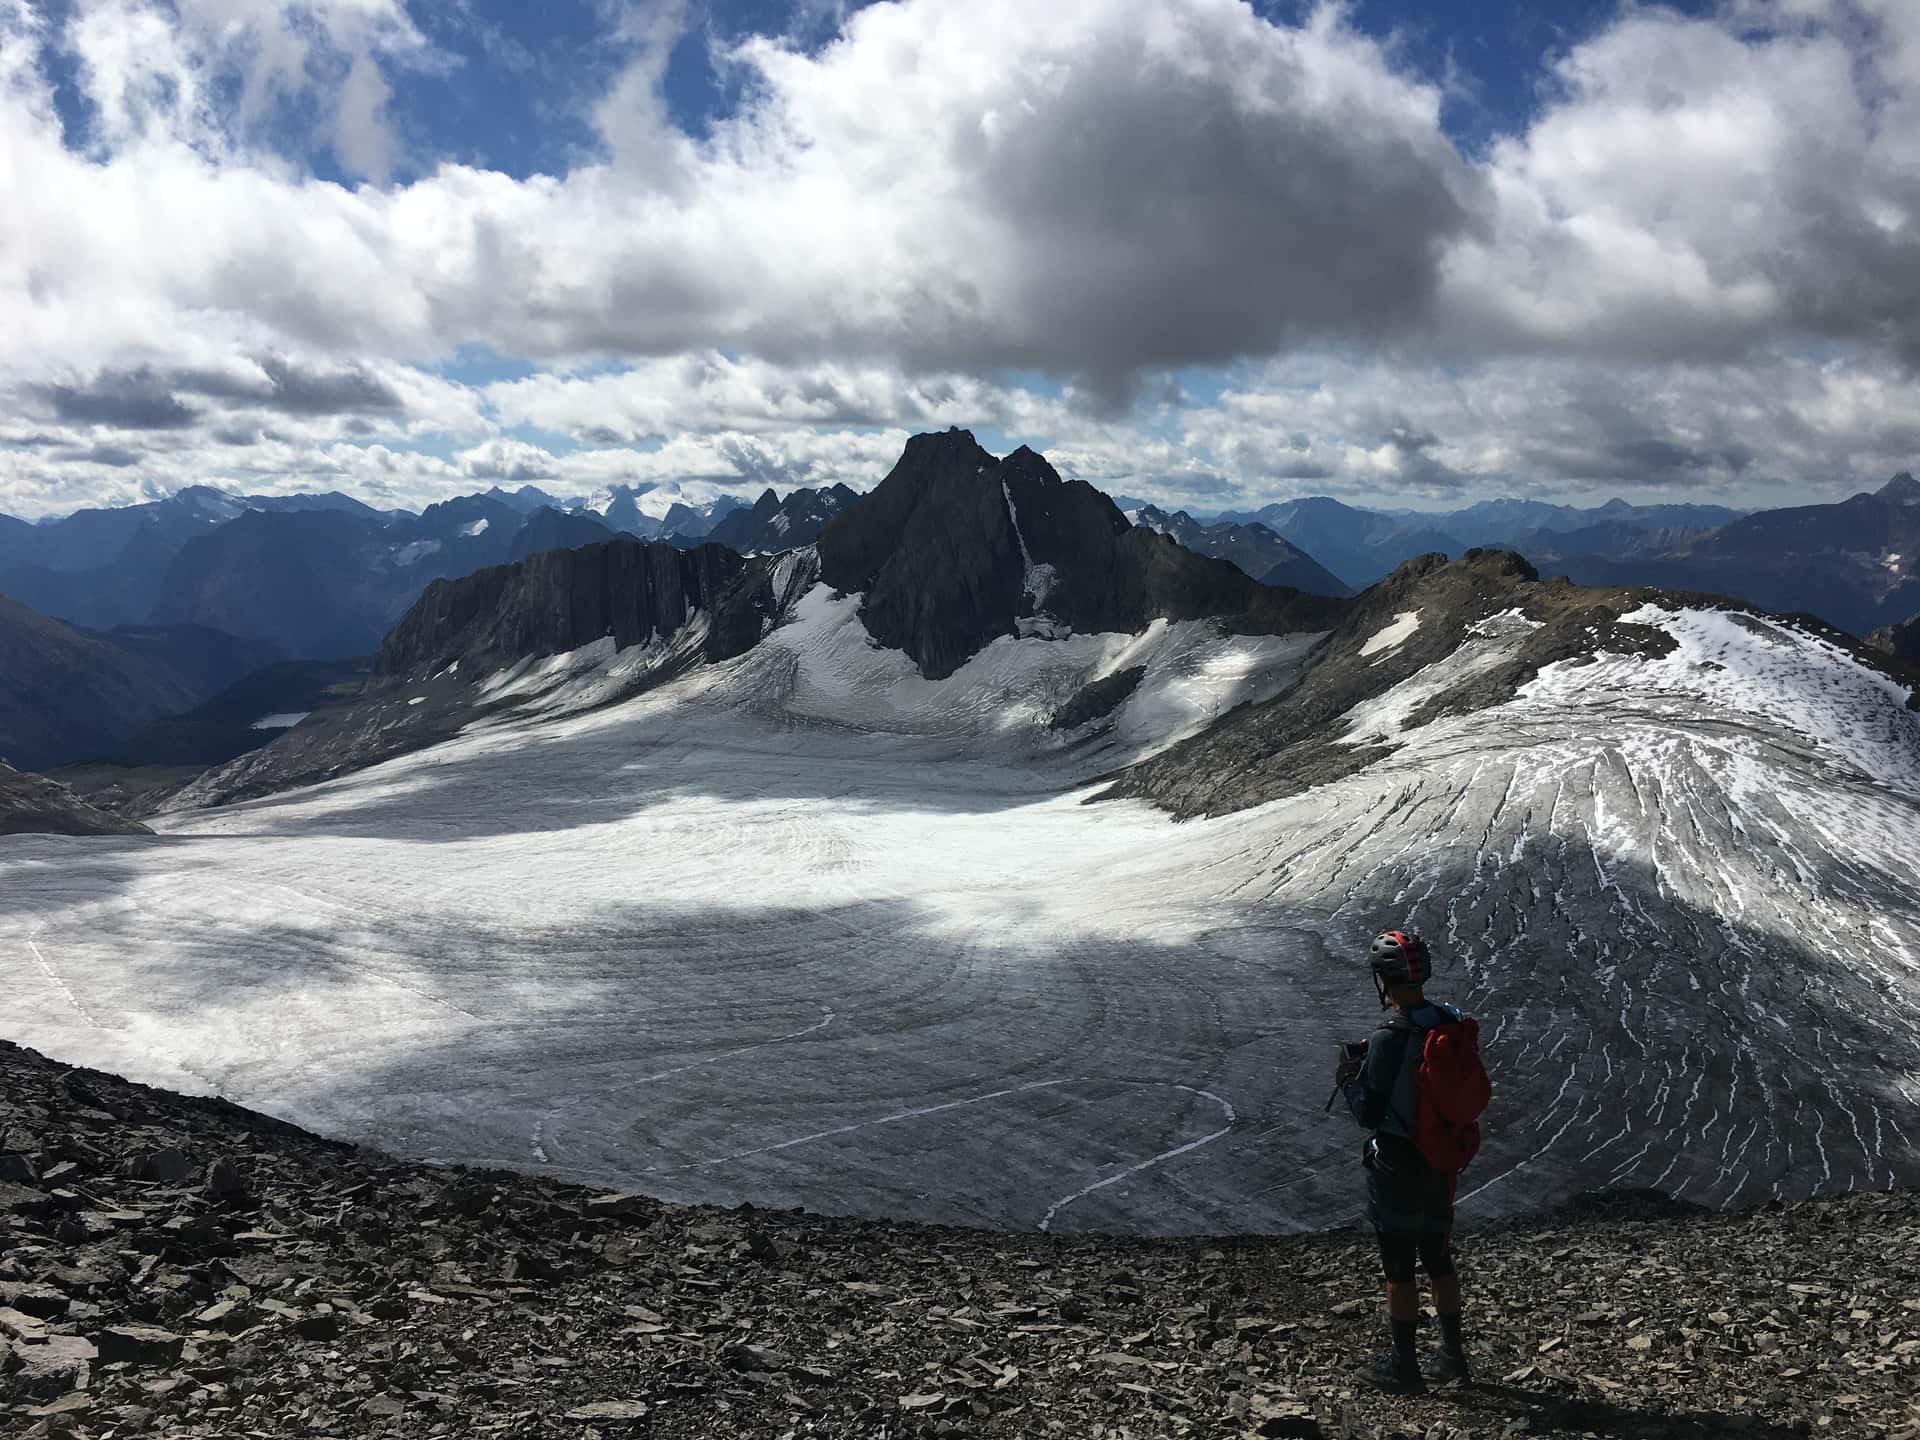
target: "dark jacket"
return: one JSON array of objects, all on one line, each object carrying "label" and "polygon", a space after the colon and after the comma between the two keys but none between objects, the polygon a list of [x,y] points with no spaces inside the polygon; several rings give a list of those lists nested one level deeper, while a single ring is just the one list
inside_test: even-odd
[{"label": "dark jacket", "polygon": [[1343,1091],[1353,1117],[1361,1127],[1377,1134],[1412,1140],[1417,1108],[1416,1073],[1427,1030],[1462,1018],[1455,1007],[1430,1003],[1405,1015],[1395,1011],[1372,1035],[1360,1070]]}]

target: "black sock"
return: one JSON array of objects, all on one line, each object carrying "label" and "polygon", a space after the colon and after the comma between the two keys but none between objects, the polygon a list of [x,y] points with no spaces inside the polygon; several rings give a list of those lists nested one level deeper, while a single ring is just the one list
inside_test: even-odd
[{"label": "black sock", "polygon": [[1397,1361],[1404,1365],[1417,1364],[1416,1345],[1417,1321],[1391,1321],[1394,1349]]},{"label": "black sock", "polygon": [[1460,1313],[1456,1312],[1451,1314],[1441,1313],[1438,1317],[1443,1337],[1443,1344],[1447,1350],[1457,1353],[1463,1352],[1463,1345]]}]

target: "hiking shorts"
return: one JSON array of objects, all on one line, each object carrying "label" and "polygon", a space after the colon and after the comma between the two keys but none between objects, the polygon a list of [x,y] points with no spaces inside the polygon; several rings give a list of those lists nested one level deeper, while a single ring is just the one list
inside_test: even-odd
[{"label": "hiking shorts", "polygon": [[1385,1279],[1394,1283],[1410,1283],[1416,1279],[1416,1261],[1425,1268],[1430,1277],[1437,1279],[1455,1274],[1450,1237],[1442,1234],[1405,1235],[1381,1233],[1377,1235]]},{"label": "hiking shorts", "polygon": [[1383,1135],[1369,1141],[1366,1154],[1368,1204],[1367,1217],[1375,1232],[1382,1237],[1448,1237],[1453,1227],[1453,1178],[1430,1168],[1414,1144],[1396,1136]]}]

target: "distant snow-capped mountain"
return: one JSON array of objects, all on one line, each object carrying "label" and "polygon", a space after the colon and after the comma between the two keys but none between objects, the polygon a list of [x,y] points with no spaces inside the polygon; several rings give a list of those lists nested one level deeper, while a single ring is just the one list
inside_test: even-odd
[{"label": "distant snow-capped mountain", "polygon": [[720,518],[704,538],[745,554],[778,552],[813,543],[829,522],[856,503],[862,497],[843,483],[819,489],[794,488],[783,498],[769,487],[752,506],[737,509]]}]

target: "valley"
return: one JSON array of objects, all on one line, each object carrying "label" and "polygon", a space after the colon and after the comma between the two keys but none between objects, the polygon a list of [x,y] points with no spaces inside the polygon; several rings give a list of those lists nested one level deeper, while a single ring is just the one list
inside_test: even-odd
[{"label": "valley", "polygon": [[[1482,1016],[1497,1097],[1483,1154],[1461,1188],[1462,1216],[1478,1223],[1603,1187],[1652,1188],[1716,1207],[1913,1182],[1920,1015],[1910,996],[1920,941],[1920,747],[1906,689],[1830,640],[1738,613],[1644,607],[1621,617],[1665,642],[1549,663],[1502,702],[1417,720],[1421,704],[1499,671],[1531,642],[1536,586],[1522,579],[1491,616],[1402,611],[1326,633],[1233,637],[1199,621],[1059,639],[999,637],[938,682],[867,636],[854,601],[816,584],[753,649],[604,705],[621,656],[595,646],[522,674],[523,704],[471,724],[457,738],[304,791],[156,818],[157,839],[14,838],[0,854],[0,983],[18,997],[7,1038],[152,1083],[209,1092],[406,1156],[517,1168],[667,1198],[1027,1229],[1162,1234],[1310,1229],[1354,1220],[1352,1127],[1321,1111],[1332,1041],[1373,1024],[1373,995],[1356,958],[1378,925],[1411,923],[1435,939],[1442,990]],[[1233,734],[1327,672],[1355,664],[1380,680],[1312,735],[1308,749],[1358,748],[1363,762],[1299,792],[1182,823],[1142,799],[1090,800]],[[1144,676],[1115,711],[1069,731],[1048,722],[1092,678],[1139,666]]]}]

